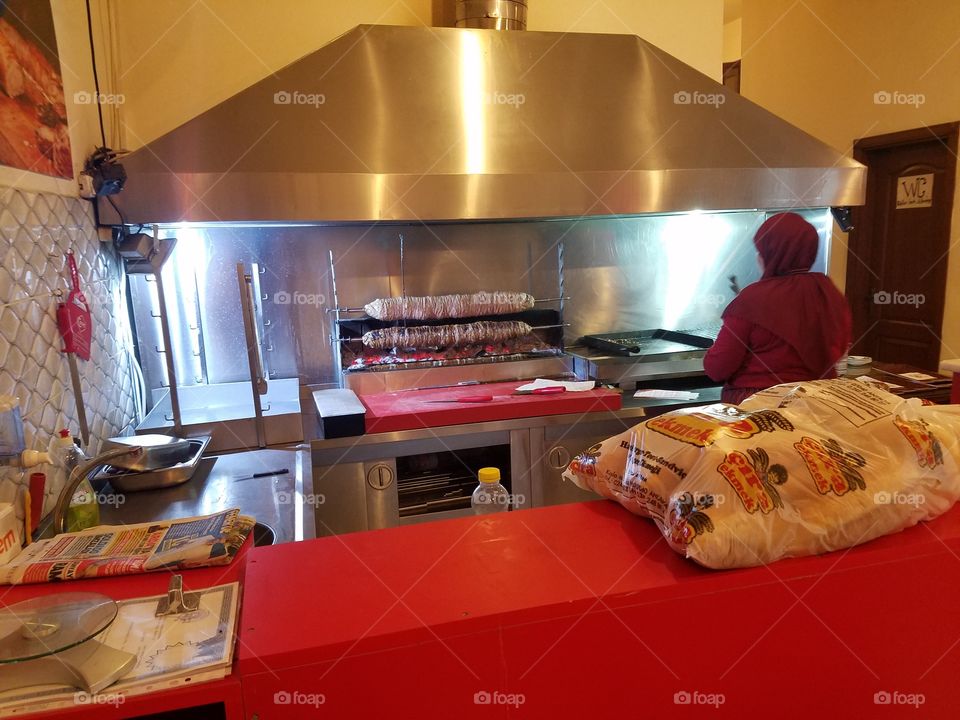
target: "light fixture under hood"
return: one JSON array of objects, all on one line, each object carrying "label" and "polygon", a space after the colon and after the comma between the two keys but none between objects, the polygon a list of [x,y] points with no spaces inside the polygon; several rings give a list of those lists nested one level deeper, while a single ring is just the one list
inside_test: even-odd
[{"label": "light fixture under hood", "polygon": [[[318,223],[546,218],[720,210],[862,205],[866,168],[636,36],[362,25],[125,157],[128,185],[115,199],[128,223]],[[101,202],[101,219],[117,219],[111,207]]]}]

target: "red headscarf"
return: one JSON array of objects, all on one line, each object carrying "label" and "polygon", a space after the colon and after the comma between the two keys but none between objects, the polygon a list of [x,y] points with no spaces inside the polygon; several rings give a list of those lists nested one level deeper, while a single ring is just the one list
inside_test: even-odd
[{"label": "red headscarf", "polygon": [[816,258],[819,242],[816,229],[796,213],[780,213],[769,218],[761,225],[754,238],[754,243],[764,264],[764,272],[760,280],[747,286],[728,305],[722,316],[737,317],[760,326],[780,337],[794,348],[817,378],[832,376],[832,367],[847,350],[851,332],[851,316],[846,300],[829,278],[822,274],[808,272]]}]

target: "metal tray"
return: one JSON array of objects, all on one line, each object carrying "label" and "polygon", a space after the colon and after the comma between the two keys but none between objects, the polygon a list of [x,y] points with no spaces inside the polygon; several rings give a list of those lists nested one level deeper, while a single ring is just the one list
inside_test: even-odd
[{"label": "metal tray", "polygon": [[204,452],[211,440],[209,436],[188,439],[193,451],[190,456],[184,461],[168,467],[151,471],[139,472],[124,470],[107,465],[102,465],[90,479],[95,482],[109,481],[113,489],[119,492],[135,492],[174,486],[188,481],[197,469]]},{"label": "metal tray", "polygon": [[660,329],[633,331],[583,336],[582,343],[589,347],[621,355],[663,355],[672,353],[706,349],[713,345],[712,339],[683,332]]},{"label": "metal tray", "polygon": [[160,470],[190,459],[194,453],[194,449],[187,439],[157,434],[149,434],[106,439],[102,444],[100,452],[128,448],[142,448],[142,452],[135,456],[128,455],[115,458],[111,464],[114,468],[140,472]]}]

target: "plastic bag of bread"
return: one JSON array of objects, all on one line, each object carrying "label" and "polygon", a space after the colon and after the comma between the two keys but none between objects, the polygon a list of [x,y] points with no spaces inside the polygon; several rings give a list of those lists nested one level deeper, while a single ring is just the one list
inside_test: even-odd
[{"label": "plastic bag of bread", "polygon": [[719,404],[678,410],[654,417],[585,451],[571,462],[564,475],[579,486],[616,501],[635,514],[653,518],[673,549],[709,568],[730,568],[760,565],[786,557],[804,556],[850,547],[943,514],[960,496],[960,406],[928,406],[916,399],[907,400],[862,382],[843,379],[784,384],[753,395],[738,406]]}]

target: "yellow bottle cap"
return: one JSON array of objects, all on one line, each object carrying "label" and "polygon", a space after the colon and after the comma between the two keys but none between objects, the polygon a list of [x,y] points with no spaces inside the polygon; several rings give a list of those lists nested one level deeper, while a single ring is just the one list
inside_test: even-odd
[{"label": "yellow bottle cap", "polygon": [[499,482],[501,478],[501,474],[499,468],[487,467],[479,469],[478,478],[481,483],[495,483]]}]

